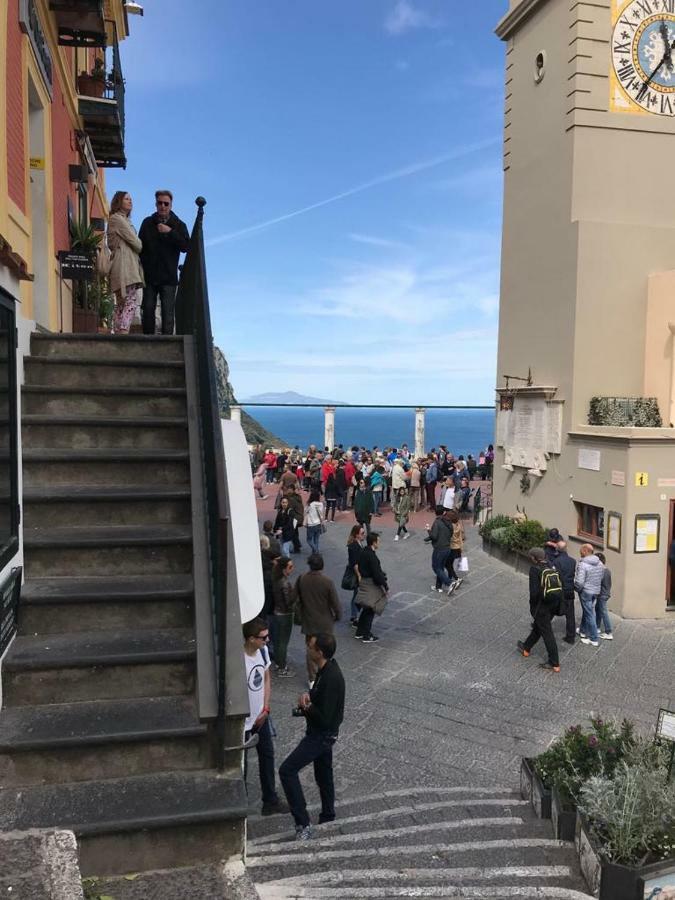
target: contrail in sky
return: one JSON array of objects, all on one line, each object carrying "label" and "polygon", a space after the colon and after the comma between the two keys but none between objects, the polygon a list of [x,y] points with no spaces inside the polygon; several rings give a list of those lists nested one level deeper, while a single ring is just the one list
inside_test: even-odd
[{"label": "contrail in sky", "polygon": [[212,246],[254,233],[357,194],[383,184],[415,175],[421,172],[435,168],[449,162],[496,145],[501,139],[491,139],[464,146],[441,156],[407,166],[383,175],[327,198],[304,207],[265,221],[228,233],[213,238],[207,241],[207,246]]}]

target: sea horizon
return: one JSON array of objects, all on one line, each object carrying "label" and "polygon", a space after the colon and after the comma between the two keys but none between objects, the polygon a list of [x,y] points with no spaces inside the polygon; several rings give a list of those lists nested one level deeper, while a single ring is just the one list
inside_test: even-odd
[{"label": "sea horizon", "polygon": [[[404,443],[413,449],[415,442],[415,408],[386,409],[374,407],[353,407],[346,406],[335,409],[335,445],[374,447],[401,447]],[[478,454],[494,441],[495,425],[495,411],[491,409],[427,409],[425,416],[425,450],[444,445],[456,455]],[[283,440],[287,446],[305,449],[311,444],[323,447],[324,435],[324,414],[322,408],[282,406],[256,407],[242,404],[242,408],[265,428]]]}]

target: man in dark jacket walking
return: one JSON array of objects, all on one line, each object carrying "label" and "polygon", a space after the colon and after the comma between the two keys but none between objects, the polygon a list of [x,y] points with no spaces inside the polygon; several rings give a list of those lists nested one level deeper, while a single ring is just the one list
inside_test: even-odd
[{"label": "man in dark jacket walking", "polygon": [[432,591],[442,593],[445,587],[449,594],[452,581],[447,571],[447,561],[450,555],[450,543],[453,533],[453,524],[450,517],[451,510],[437,507],[437,517],[432,525],[427,527],[428,534],[424,541],[432,543],[433,550],[431,563],[436,579],[436,584],[431,586]]},{"label": "man in dark jacket walking", "polygon": [[308,679],[311,687],[316,677],[317,670],[316,661],[309,650],[310,636],[319,633],[333,635],[335,622],[341,619],[341,606],[333,581],[323,573],[324,561],[320,553],[312,553],[307,560],[309,571],[298,577],[295,583],[295,589],[297,601],[297,612],[301,625],[301,631],[305,635],[307,650],[306,656]]},{"label": "man in dark jacket walking", "polygon": [[558,649],[552,629],[552,620],[555,614],[552,604],[547,602],[544,596],[542,581],[542,573],[548,568],[545,554],[543,549],[536,547],[529,551],[531,566],[529,572],[529,599],[530,611],[533,619],[531,631],[526,640],[517,642],[518,649],[523,657],[529,657],[532,648],[540,638],[543,638],[549,657],[547,662],[540,664],[542,668],[558,673],[560,672]]},{"label": "man in dark jacket walking", "polygon": [[155,192],[157,212],[143,220],[139,233],[139,237],[143,245],[140,257],[145,278],[142,305],[142,325],[144,334],[154,334],[156,308],[158,295],[161,303],[162,327],[162,334],[172,335],[174,331],[175,303],[178,264],[180,252],[187,252],[189,245],[189,234],[186,226],[172,211],[172,193],[167,190],[159,190]]},{"label": "man in dark jacket walking", "polygon": [[562,539],[558,541],[558,555],[552,563],[560,574],[563,588],[565,602],[566,632],[564,641],[572,645],[575,643],[576,633],[574,580],[576,567],[576,561],[567,553],[567,543]]}]

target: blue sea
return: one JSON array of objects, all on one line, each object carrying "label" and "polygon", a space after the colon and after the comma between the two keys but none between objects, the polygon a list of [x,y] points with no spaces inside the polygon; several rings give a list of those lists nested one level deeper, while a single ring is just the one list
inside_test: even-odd
[{"label": "blue sea", "polygon": [[[399,446],[405,443],[414,448],[415,409],[337,408],[335,414],[335,427],[336,443],[346,447],[355,445],[369,447]],[[490,443],[494,443],[495,412],[491,410],[452,410],[430,409],[425,414],[425,441],[427,450],[444,443],[455,455],[471,453],[475,456]],[[291,447],[297,445],[303,449],[312,444],[323,446],[324,434],[324,414],[322,408],[256,407],[243,406],[245,410],[267,429],[280,437]]]}]

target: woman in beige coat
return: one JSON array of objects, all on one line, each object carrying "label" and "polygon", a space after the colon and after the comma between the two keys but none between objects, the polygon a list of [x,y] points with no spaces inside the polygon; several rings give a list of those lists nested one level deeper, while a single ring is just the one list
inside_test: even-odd
[{"label": "woman in beige coat", "polygon": [[109,277],[111,290],[115,293],[115,308],[113,322],[113,330],[115,334],[128,334],[138,305],[138,290],[144,286],[144,279],[140,259],[142,244],[129,218],[133,206],[131,196],[126,192],[118,190],[113,197],[110,209],[111,213],[108,224],[108,244],[112,257]]}]

